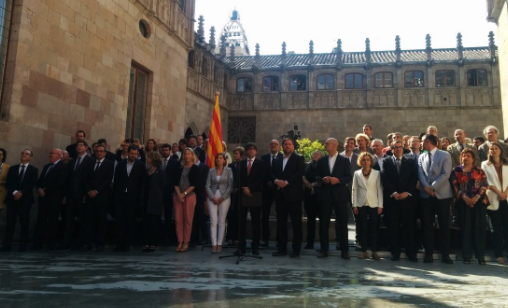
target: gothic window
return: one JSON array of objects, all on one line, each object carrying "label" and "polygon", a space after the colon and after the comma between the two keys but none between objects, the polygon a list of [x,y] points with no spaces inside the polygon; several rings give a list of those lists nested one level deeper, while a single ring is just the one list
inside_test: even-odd
[{"label": "gothic window", "polygon": [[484,69],[471,69],[467,71],[467,78],[468,86],[486,86],[488,85],[487,76],[487,71]]},{"label": "gothic window", "polygon": [[188,65],[189,67],[194,69],[195,63],[195,51],[193,50],[188,53]]},{"label": "gothic window", "polygon": [[363,75],[358,73],[349,73],[351,74],[346,74],[346,83],[345,88],[348,89],[362,89],[363,87]]},{"label": "gothic window", "polygon": [[279,91],[279,78],[276,76],[268,76],[263,78],[263,91],[266,92],[275,91]]},{"label": "gothic window", "polygon": [[334,85],[333,87],[334,80],[333,75],[329,74],[322,74],[317,77],[317,89],[320,90],[332,90],[334,89]]},{"label": "gothic window", "polygon": [[307,79],[305,75],[294,75],[289,78],[289,87],[290,91],[303,91],[307,90],[306,83],[306,79]]},{"label": "gothic window", "polygon": [[202,59],[202,65],[201,72],[202,70],[202,75],[206,77],[208,76],[208,61],[204,56]]},{"label": "gothic window", "polygon": [[145,71],[138,67],[133,65],[130,71],[130,78],[129,93],[127,115],[125,135],[126,138],[137,139],[142,140],[144,135],[145,109],[147,99],[148,77],[148,72]]},{"label": "gothic window", "polygon": [[393,86],[393,74],[389,72],[381,72],[375,74],[375,87],[378,88],[392,88]]},{"label": "gothic window", "polygon": [[245,144],[249,142],[255,142],[256,138],[256,117],[229,117],[228,126],[228,143]]},{"label": "gothic window", "polygon": [[218,83],[219,79],[219,69],[217,65],[214,65],[213,72],[213,81],[216,83]]},{"label": "gothic window", "polygon": [[252,92],[252,78],[248,77],[237,78],[237,93]]},{"label": "gothic window", "polygon": [[406,88],[415,87],[423,87],[424,85],[424,75],[422,71],[406,71],[404,77],[405,75],[405,86]]},{"label": "gothic window", "polygon": [[228,76],[225,72],[224,74],[223,81],[223,86],[226,90],[228,87]]},{"label": "gothic window", "polygon": [[435,75],[436,81],[436,87],[446,87],[455,86],[455,71],[453,70],[438,70]]},{"label": "gothic window", "polygon": [[180,11],[181,9],[184,13],[185,12],[186,0],[179,0],[179,5]]}]

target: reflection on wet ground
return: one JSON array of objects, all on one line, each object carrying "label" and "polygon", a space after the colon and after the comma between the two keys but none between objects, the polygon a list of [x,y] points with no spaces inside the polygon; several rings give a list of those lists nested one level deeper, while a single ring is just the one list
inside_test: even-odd
[{"label": "reflection on wet ground", "polygon": [[166,248],[151,254],[132,252],[126,254],[106,253],[81,254],[68,252],[34,253],[22,254],[13,252],[0,254],[0,302],[1,307],[168,307],[408,307],[416,306],[441,307],[508,307],[508,267],[492,263],[482,267],[476,264],[466,265],[456,261],[454,265],[447,265],[436,262],[432,264],[414,263],[404,260],[393,262],[388,259],[377,261],[352,259],[347,261],[333,255],[326,259],[318,259],[310,254],[294,259],[272,257],[269,251],[262,253],[264,260],[245,260],[236,266],[235,259],[219,260],[217,256],[197,248],[184,254],[178,254]]}]

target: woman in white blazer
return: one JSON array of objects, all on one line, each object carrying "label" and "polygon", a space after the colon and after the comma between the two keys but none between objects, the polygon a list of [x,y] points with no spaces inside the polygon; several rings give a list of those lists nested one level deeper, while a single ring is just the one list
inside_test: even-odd
[{"label": "woman in white blazer", "polygon": [[490,192],[487,190],[487,196],[491,205],[487,208],[493,229],[493,240],[495,256],[498,263],[505,264],[503,250],[508,251],[508,205],[507,201],[508,193],[508,158],[506,158],[501,145],[497,142],[493,142],[489,146],[488,160],[482,162],[481,166],[487,177]]},{"label": "woman in white blazer", "polygon": [[357,164],[363,168],[354,172],[352,191],[352,201],[354,214],[359,216],[361,229],[360,237],[360,241],[362,245],[359,259],[365,259],[367,256],[367,243],[370,243],[372,254],[372,259],[379,260],[380,258],[376,252],[377,246],[377,237],[379,230],[379,216],[382,212],[383,208],[383,192],[381,182],[381,176],[380,172],[372,168],[375,161],[373,155],[367,152],[363,152],[358,156]]}]

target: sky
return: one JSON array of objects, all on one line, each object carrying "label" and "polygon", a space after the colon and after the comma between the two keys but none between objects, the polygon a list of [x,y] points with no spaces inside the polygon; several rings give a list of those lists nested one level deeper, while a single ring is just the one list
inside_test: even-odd
[{"label": "sky", "polygon": [[217,37],[228,20],[234,7],[239,11],[242,24],[246,32],[250,49],[253,54],[255,44],[260,43],[260,54],[280,54],[283,41],[287,43],[287,52],[308,53],[310,40],[314,40],[314,53],[329,53],[336,45],[338,39],[342,39],[342,49],[347,52],[365,51],[365,38],[370,38],[371,50],[395,50],[395,35],[401,36],[401,49],[425,49],[425,34],[431,34],[433,48],[455,48],[457,32],[462,32],[464,47],[488,46],[488,32],[496,29],[495,24],[486,22],[487,13],[485,0],[318,0],[308,1],[298,0],[196,0],[195,20],[203,14],[206,40],[209,41],[209,28],[215,25]]}]

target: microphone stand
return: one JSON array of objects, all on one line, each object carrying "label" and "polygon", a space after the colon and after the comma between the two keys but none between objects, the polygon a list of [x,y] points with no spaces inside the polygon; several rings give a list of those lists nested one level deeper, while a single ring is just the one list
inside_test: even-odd
[{"label": "microphone stand", "polygon": [[[235,198],[239,198],[237,204],[232,204],[234,206],[236,205],[238,214],[237,215],[238,220],[237,229],[238,235],[240,235],[242,228],[241,221],[242,199],[242,193],[240,185],[241,181],[240,180],[240,165],[241,161],[237,164],[236,172],[235,185],[237,190],[235,194]],[[219,259],[229,258],[234,257],[238,257],[236,262],[237,266],[244,258],[251,258],[262,259],[262,256],[257,256],[250,254],[241,254],[242,246],[241,248],[242,243],[240,242],[238,246],[238,251],[237,249],[238,254],[234,254],[222,256],[219,257]],[[245,234],[243,239],[245,242]]]}]

